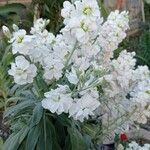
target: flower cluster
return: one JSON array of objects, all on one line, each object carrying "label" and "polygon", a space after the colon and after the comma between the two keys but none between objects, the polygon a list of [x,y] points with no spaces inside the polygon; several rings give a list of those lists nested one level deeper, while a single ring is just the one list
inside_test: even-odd
[{"label": "flower cluster", "polygon": [[43,80],[45,80],[50,90],[44,94],[45,96],[42,101],[42,106],[47,109],[52,113],[61,114],[66,113],[75,120],[79,120],[82,122],[90,116],[100,116],[104,126],[113,131],[117,128],[113,125],[114,121],[119,127],[125,124],[136,122],[145,123],[150,115],[150,108],[149,104],[150,100],[150,72],[146,66],[140,66],[136,69],[136,60],[134,59],[135,53],[130,53],[125,50],[121,53],[117,59],[113,59],[113,53],[121,41],[125,38],[127,29],[129,28],[128,23],[129,21],[127,12],[114,11],[109,15],[107,20],[105,22],[101,15],[99,7],[96,0],[79,0],[72,3],[65,1],[64,3],[64,7],[61,12],[64,22],[65,27],[56,36],[52,33],[48,32],[45,28],[49,21],[50,20],[39,19],[33,23],[35,24],[31,29],[31,34],[27,35],[25,30],[20,29],[15,25],[13,25],[14,32],[11,34],[8,29],[4,27],[4,32],[10,39],[9,41],[12,45],[12,53],[19,56],[16,57],[15,63],[12,63],[9,74],[13,76],[15,83],[22,85],[23,84],[34,82],[36,75],[37,67],[39,72],[43,73]]},{"label": "flower cluster", "polygon": [[127,149],[128,150],[149,150],[150,148],[150,144],[144,144],[144,146],[140,146],[139,144],[134,141],[130,142],[132,143],[129,143],[129,145]]},{"label": "flower cluster", "polygon": [[11,75],[15,77],[14,78],[15,83],[22,85],[28,83],[32,83],[33,81],[33,79],[36,75],[37,68],[36,67],[34,64],[30,64],[23,56],[17,56],[15,59],[15,63],[11,63],[11,69],[7,72]]}]

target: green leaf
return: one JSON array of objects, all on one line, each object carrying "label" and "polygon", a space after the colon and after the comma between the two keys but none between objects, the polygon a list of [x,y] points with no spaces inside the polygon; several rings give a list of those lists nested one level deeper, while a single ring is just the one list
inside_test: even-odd
[{"label": "green leaf", "polygon": [[6,66],[10,65],[11,61],[12,63],[13,57],[12,53],[8,52],[5,56],[5,58],[4,56],[2,62],[5,67],[8,67]]},{"label": "green leaf", "polygon": [[38,124],[39,124],[40,121],[42,117],[43,113],[43,108],[41,102],[39,102],[34,109],[33,112],[31,119],[30,126],[32,127]]},{"label": "green leaf", "polygon": [[101,1],[103,0],[97,0],[100,8],[101,14],[105,19],[108,15],[109,14],[108,11],[104,5],[105,4]]},{"label": "green leaf", "polygon": [[71,121],[66,114],[61,114],[63,115],[59,115],[58,114],[57,119],[63,126],[70,127],[71,125]]},{"label": "green leaf", "polygon": [[76,129],[74,128],[68,128],[68,132],[70,137],[71,145],[72,149],[71,147],[71,150],[87,150],[88,148],[81,133]]},{"label": "green leaf", "polygon": [[4,144],[4,146],[3,150],[17,150],[19,146],[19,139],[18,141],[19,137],[19,133],[15,134],[14,132],[13,135],[12,133]]},{"label": "green leaf", "polygon": [[0,100],[0,109],[4,107],[5,105],[4,101],[1,99]]},{"label": "green leaf", "polygon": [[20,146],[27,135],[27,134],[29,130],[28,126],[24,125],[26,126],[23,126],[21,130],[18,132],[16,132],[12,133],[6,141],[4,145],[4,150],[17,150],[19,146]]},{"label": "green leaf", "polygon": [[58,141],[60,144],[60,145],[64,145],[64,139],[66,138],[65,127],[58,121],[56,121],[55,125],[56,133]]},{"label": "green leaf", "polygon": [[55,128],[51,120],[50,121],[48,117],[46,117],[46,131],[50,131],[51,133],[48,134],[50,135],[48,139],[47,137],[47,140],[51,140],[52,150],[54,149],[55,150],[61,150],[60,145],[59,145],[57,137]]},{"label": "green leaf", "polygon": [[19,138],[19,144],[21,144],[23,140],[24,140],[27,135],[29,131],[29,127],[28,126],[24,126],[26,127],[22,128],[21,132],[20,130],[21,134]]},{"label": "green leaf", "polygon": [[7,4],[3,6],[0,6],[0,15],[5,15],[11,13],[11,12],[16,13],[20,11],[21,11],[21,10],[26,8],[25,5],[18,3],[13,3],[11,4]]},{"label": "green leaf", "polygon": [[3,144],[3,140],[0,136],[0,150],[4,149],[3,148],[4,142]]},{"label": "green leaf", "polygon": [[26,150],[34,150],[37,144],[39,137],[41,133],[40,125],[36,125],[38,126],[35,126],[32,128],[30,130],[27,137],[26,146]]},{"label": "green leaf", "polygon": [[150,4],[150,0],[146,0],[144,1],[148,4]]},{"label": "green leaf", "polygon": [[6,112],[4,114],[4,118],[11,116],[16,116],[18,114],[22,114],[28,111],[28,110],[32,110],[34,107],[35,106],[35,102],[34,102],[30,100],[26,100],[28,101],[24,101],[14,106],[13,106],[6,110]]}]

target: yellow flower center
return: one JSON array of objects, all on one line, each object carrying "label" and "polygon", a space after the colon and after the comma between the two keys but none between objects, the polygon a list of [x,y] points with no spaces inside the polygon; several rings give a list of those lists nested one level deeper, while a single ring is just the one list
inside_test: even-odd
[{"label": "yellow flower center", "polygon": [[18,36],[17,40],[16,38],[17,43],[22,43],[24,38],[23,36]]},{"label": "yellow flower center", "polygon": [[83,9],[83,13],[86,15],[90,15],[92,12],[92,8],[90,7],[86,7]]},{"label": "yellow flower center", "polygon": [[145,92],[150,95],[150,90],[149,90],[147,91]]},{"label": "yellow flower center", "polygon": [[82,21],[80,26],[86,33],[89,29],[88,25],[84,24],[86,23]]}]

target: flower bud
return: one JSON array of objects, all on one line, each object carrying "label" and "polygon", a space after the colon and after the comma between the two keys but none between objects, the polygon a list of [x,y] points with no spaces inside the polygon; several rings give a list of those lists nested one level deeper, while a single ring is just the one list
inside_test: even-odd
[{"label": "flower bud", "polygon": [[9,31],[8,27],[4,26],[2,26],[2,28],[4,35],[8,38],[12,37],[11,36],[10,29]]},{"label": "flower bud", "polygon": [[124,148],[122,144],[119,144],[117,148],[117,150],[124,150]]},{"label": "flower bud", "polygon": [[14,25],[12,26],[14,31],[15,31],[15,32],[19,30],[19,28],[16,24],[12,24]]}]

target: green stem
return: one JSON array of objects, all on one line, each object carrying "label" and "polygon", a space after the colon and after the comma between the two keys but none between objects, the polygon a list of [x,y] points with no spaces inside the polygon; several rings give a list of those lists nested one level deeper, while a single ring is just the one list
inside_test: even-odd
[{"label": "green stem", "polygon": [[66,70],[68,66],[69,62],[71,58],[74,53],[75,49],[76,51],[77,46],[77,42],[76,40],[74,47],[69,56],[65,64],[65,67],[64,68],[66,73]]},{"label": "green stem", "polygon": [[[110,126],[105,128],[104,131],[102,128],[103,132],[97,136],[97,139],[101,138],[103,134],[104,137],[105,136],[111,133],[111,132],[115,130],[116,126],[114,127],[113,126],[118,120],[125,116],[127,116],[127,114],[123,114],[122,116],[116,119],[115,120],[114,122],[110,124]],[[118,124],[117,125],[117,126],[121,126],[122,125],[127,121],[130,119],[130,118],[135,112],[137,108],[136,108],[128,115],[129,116],[125,118],[125,120]],[[103,140],[102,138],[100,141]],[[111,128],[112,126],[113,128]]]},{"label": "green stem", "polygon": [[46,128],[46,124],[45,111],[44,112],[43,120],[44,124],[44,137],[45,149],[46,150],[46,143],[47,139]]},{"label": "green stem", "polygon": [[7,103],[7,95],[4,91],[2,94],[4,99],[4,111],[6,111],[7,105],[6,107]]}]

